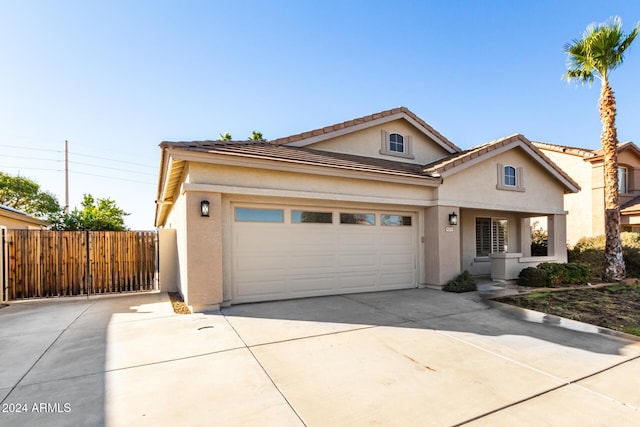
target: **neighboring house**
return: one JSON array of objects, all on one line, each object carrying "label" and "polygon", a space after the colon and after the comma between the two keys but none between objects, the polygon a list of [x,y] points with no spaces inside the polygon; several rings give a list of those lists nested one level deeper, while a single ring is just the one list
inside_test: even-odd
[{"label": "neighboring house", "polygon": [[[533,144],[537,147],[578,182],[582,189],[581,193],[565,195],[565,208],[568,212],[567,221],[567,242],[572,246],[582,237],[588,237],[604,235],[604,190],[603,157],[602,150],[594,150],[536,142]],[[621,231],[633,231],[640,232],[640,150],[632,141],[618,145],[619,181],[619,202],[621,209]]]},{"label": "neighboring house", "polygon": [[25,213],[7,206],[0,205],[0,226],[9,229],[42,229],[47,227],[50,225],[48,222],[32,217]]},{"label": "neighboring house", "polygon": [[[564,194],[578,192],[579,186],[522,135],[515,135],[466,150],[462,150],[406,108],[402,107],[268,142],[236,141],[163,142],[155,222],[160,229],[160,272],[164,290],[174,281],[188,304],[199,310],[234,303],[443,285],[464,270],[498,279],[514,279],[522,268],[544,261],[566,262]],[[531,257],[531,217],[546,216],[550,225],[549,253],[547,257]]]}]

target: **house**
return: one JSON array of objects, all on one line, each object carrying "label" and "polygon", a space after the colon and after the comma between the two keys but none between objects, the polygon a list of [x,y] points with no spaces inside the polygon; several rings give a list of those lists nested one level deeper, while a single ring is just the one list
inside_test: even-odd
[{"label": "house", "polygon": [[[514,135],[464,151],[406,108],[402,107],[267,142],[231,141],[162,142],[155,222],[160,229],[160,278],[164,290],[174,282],[188,304],[197,310],[237,303],[430,286],[439,287],[463,271],[504,280],[514,279],[522,268],[544,261],[566,262],[564,193],[579,192],[579,185],[522,135]],[[549,253],[544,257],[531,257],[531,217],[547,217],[550,225]]]},{"label": "house", "polygon": [[[537,142],[533,143],[537,147],[578,182],[582,189],[578,194],[565,194],[565,208],[568,212],[567,221],[569,225],[567,232],[567,240],[570,245],[574,245],[581,237],[591,237],[605,234],[604,225],[604,178],[603,167],[604,163],[602,150],[594,150]],[[640,232],[640,148],[630,141],[618,146],[619,180],[619,202],[621,210],[621,231],[631,231]]]},{"label": "house", "polygon": [[0,228],[13,229],[42,229],[47,227],[50,225],[48,222],[32,217],[25,213],[4,205],[0,205]]}]

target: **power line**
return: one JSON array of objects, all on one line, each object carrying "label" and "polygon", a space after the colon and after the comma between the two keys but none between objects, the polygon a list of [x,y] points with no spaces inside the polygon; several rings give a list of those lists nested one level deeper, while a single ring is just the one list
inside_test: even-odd
[{"label": "power line", "polygon": [[42,168],[32,167],[12,166],[6,166],[0,165],[0,168],[22,169],[35,170],[52,171],[63,172],[63,170],[62,169]]},{"label": "power line", "polygon": [[62,160],[50,159],[46,158],[34,157],[23,156],[9,155],[4,155],[3,153],[2,157],[9,158],[17,158],[30,160],[34,160],[49,161],[62,162]]},{"label": "power line", "polygon": [[[151,165],[134,162],[131,162],[115,159],[98,156],[92,155],[88,155],[80,153],[69,151],[69,154],[73,154],[79,156],[92,158],[133,165],[138,166],[155,169],[157,167]],[[64,153],[64,150],[45,149],[36,147],[20,146],[16,145],[4,144],[0,144],[0,147],[14,148],[38,151],[43,151],[59,153]],[[4,157],[10,157],[9,155]]]},{"label": "power line", "polygon": [[150,185],[156,185],[156,183],[152,183],[148,182],[133,180],[126,178],[120,178],[101,175],[82,172],[75,171],[71,171],[69,172],[84,175],[92,176],[110,179],[117,180],[125,181],[129,182],[133,182]]},{"label": "power line", "polygon": [[119,168],[115,168],[106,166],[91,164],[79,162],[71,161],[69,161],[69,163],[86,166],[88,166],[106,169],[114,170],[122,172],[138,174],[150,176],[156,176],[156,174],[141,172],[123,169]]},{"label": "power line", "polygon": [[62,153],[65,152],[61,150],[45,149],[36,147],[32,147],[22,146],[12,145],[0,144],[0,147],[15,148],[30,150],[39,151],[46,151],[51,152]]},{"label": "power line", "polygon": [[156,169],[156,166],[152,166],[139,163],[123,161],[121,160],[111,159],[97,156],[89,155],[82,154],[69,151],[71,152],[68,153],[80,156],[99,159],[128,164]]}]

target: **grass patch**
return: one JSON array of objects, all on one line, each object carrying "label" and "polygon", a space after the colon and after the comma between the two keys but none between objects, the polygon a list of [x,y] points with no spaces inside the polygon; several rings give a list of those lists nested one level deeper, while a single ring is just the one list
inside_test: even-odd
[{"label": "grass patch", "polygon": [[557,316],[603,327],[630,334],[640,336],[640,285],[614,285],[595,288],[589,288],[555,291],[538,291],[527,294],[497,298],[496,301]]}]

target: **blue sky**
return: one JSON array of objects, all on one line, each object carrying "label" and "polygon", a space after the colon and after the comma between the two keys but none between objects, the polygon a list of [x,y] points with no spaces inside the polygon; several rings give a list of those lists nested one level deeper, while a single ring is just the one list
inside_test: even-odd
[{"label": "blue sky", "polygon": [[[133,229],[152,229],[161,141],[217,139],[220,133],[230,132],[237,139],[245,139],[258,129],[270,140],[404,105],[460,147],[466,148],[519,132],[532,140],[597,149],[601,127],[597,107],[599,81],[592,87],[570,84],[560,79],[567,65],[563,44],[580,37],[588,24],[621,15],[626,33],[640,20],[640,4],[636,1],[339,1],[91,1],[59,1],[3,0],[0,5],[0,171],[29,176],[64,202],[64,140],[70,141],[70,206],[78,206],[84,193],[110,198],[130,213],[126,223]],[[619,140],[640,142],[640,40],[630,48],[624,65],[613,73],[611,83],[617,97]]]}]

